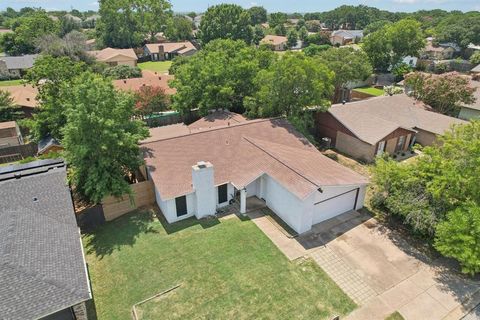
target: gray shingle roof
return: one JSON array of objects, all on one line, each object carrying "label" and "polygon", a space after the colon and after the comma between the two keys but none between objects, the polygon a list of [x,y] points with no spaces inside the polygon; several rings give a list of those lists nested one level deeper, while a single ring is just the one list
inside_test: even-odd
[{"label": "gray shingle roof", "polygon": [[31,54],[33,55],[14,56],[10,56],[0,57],[0,61],[1,60],[5,61],[8,70],[17,69],[28,69],[32,67],[36,58],[38,57],[38,54]]},{"label": "gray shingle roof", "polygon": [[25,170],[18,166],[12,167],[17,172],[17,178],[12,179],[8,169],[4,168],[0,174],[0,252],[0,314],[3,319],[36,319],[87,300],[91,297],[80,238],[69,190],[66,181],[66,170],[63,163],[46,160],[27,165]]}]

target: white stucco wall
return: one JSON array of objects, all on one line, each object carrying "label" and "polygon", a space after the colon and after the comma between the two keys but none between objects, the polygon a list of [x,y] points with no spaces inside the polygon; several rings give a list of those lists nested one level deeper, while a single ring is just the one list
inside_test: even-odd
[{"label": "white stucco wall", "polygon": [[247,197],[256,196],[260,198],[260,182],[261,178],[258,178],[246,186]]},{"label": "white stucco wall", "polygon": [[195,215],[198,219],[206,216],[214,215],[216,211],[218,198],[218,191],[214,184],[214,169],[212,164],[208,162],[200,162],[196,165],[192,166],[192,185],[193,185],[196,203],[196,210]]},{"label": "white stucco wall", "polygon": [[227,201],[223,203],[219,203],[218,200],[218,186],[215,187],[215,199],[216,207],[219,208],[223,207],[229,204],[229,201],[233,198],[234,194],[234,187],[232,184],[228,183],[227,186]]}]

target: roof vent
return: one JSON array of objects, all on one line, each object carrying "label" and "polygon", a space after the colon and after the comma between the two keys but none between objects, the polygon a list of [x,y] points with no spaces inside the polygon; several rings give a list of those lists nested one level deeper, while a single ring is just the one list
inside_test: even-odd
[{"label": "roof vent", "polygon": [[342,105],[345,105],[346,101],[344,100],[342,100]]},{"label": "roof vent", "polygon": [[25,99],[28,101],[30,101],[30,98],[28,97]]},{"label": "roof vent", "polygon": [[158,79],[161,80],[161,77],[159,75]]},{"label": "roof vent", "polygon": [[33,199],[33,202],[37,202],[38,200],[38,198],[37,197],[33,197],[32,201]]},{"label": "roof vent", "polygon": [[127,82],[126,78],[124,81],[123,79],[124,84],[128,83]]}]

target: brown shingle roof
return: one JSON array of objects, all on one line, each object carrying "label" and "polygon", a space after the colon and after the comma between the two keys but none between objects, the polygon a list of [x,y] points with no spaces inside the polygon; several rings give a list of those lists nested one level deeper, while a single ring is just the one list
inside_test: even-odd
[{"label": "brown shingle roof", "polygon": [[245,186],[263,174],[267,174],[293,193],[302,200],[321,186],[334,185],[347,185],[367,183],[366,178],[325,157],[284,119],[263,119],[245,122],[229,126],[219,127],[203,131],[197,131],[173,138],[169,138],[150,142],[142,145],[144,152],[146,164],[150,171],[153,180],[163,200],[174,198],[192,192],[191,167],[199,161],[208,161],[213,164],[215,185],[229,182],[240,188]]},{"label": "brown shingle roof", "polygon": [[268,43],[274,45],[279,45],[287,42],[287,37],[283,36],[271,35],[267,35],[260,41],[263,43]]},{"label": "brown shingle roof", "polygon": [[0,87],[0,90],[9,91],[14,102],[16,105],[28,107],[32,108],[37,107],[38,103],[36,99],[38,93],[38,89],[28,84],[23,85],[7,86]]},{"label": "brown shingle roof", "polygon": [[248,121],[244,116],[236,113],[225,110],[217,110],[198,120],[189,125],[188,128],[191,130],[203,130],[215,127],[222,126],[226,126]]},{"label": "brown shingle roof", "polygon": [[347,105],[338,104],[331,107],[328,111],[331,114],[361,140],[371,144],[375,144],[397,128],[401,127],[407,129],[419,129],[431,132],[437,134],[442,134],[454,124],[462,124],[467,123],[462,120],[426,110],[426,106],[422,103],[404,94],[389,96],[383,96],[346,104]]},{"label": "brown shingle roof", "polygon": [[100,50],[89,51],[89,53],[95,57],[98,61],[107,61],[118,56],[122,56],[130,58],[133,60],[137,60],[138,59],[133,49],[119,49],[107,47],[106,49]]},{"label": "brown shingle roof", "polygon": [[141,141],[141,144],[143,144],[155,141],[171,138],[184,135],[191,134],[189,129],[184,123],[178,123],[180,124],[175,124],[159,127],[149,129],[150,137],[147,138]]},{"label": "brown shingle roof", "polygon": [[159,46],[163,46],[165,54],[166,53],[172,53],[176,52],[180,54],[183,54],[190,51],[196,51],[196,49],[194,45],[189,41],[184,41],[186,42],[172,42],[158,43],[146,44],[146,46],[150,52],[151,53],[159,53]]},{"label": "brown shingle roof", "polygon": [[176,89],[169,86],[168,82],[174,78],[174,75],[161,74],[161,75],[153,72],[144,70],[142,71],[143,77],[139,78],[122,79],[113,81],[114,86],[118,89],[128,91],[137,91],[143,86],[160,87],[164,89],[166,94],[172,94],[176,93]]},{"label": "brown shingle roof", "polygon": [[5,122],[0,122],[0,129],[3,129],[16,128],[16,122],[14,121],[7,121]]}]

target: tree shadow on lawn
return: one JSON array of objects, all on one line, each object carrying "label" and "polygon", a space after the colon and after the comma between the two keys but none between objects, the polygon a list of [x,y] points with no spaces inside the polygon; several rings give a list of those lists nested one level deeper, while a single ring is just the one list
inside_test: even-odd
[{"label": "tree shadow on lawn", "polygon": [[111,254],[116,250],[123,246],[130,246],[134,245],[138,236],[144,233],[159,233],[151,225],[155,218],[155,213],[151,210],[144,210],[140,211],[134,211],[104,225],[91,232],[84,235],[85,248],[87,254],[94,254],[101,259],[105,256]]},{"label": "tree shadow on lawn", "polygon": [[193,227],[199,225],[204,229],[207,229],[220,224],[219,218],[214,217],[210,217],[199,219],[192,217],[176,222],[172,223],[168,223],[160,210],[155,210],[155,215],[162,225],[167,234],[171,234]]}]

